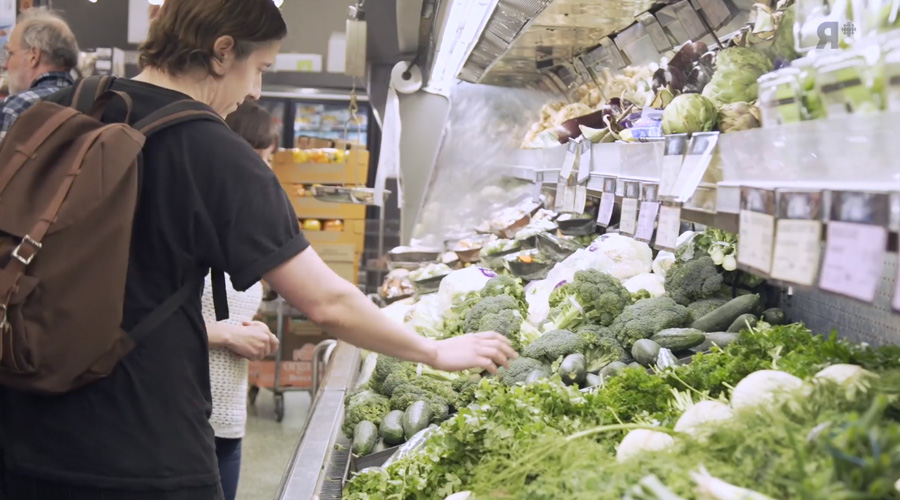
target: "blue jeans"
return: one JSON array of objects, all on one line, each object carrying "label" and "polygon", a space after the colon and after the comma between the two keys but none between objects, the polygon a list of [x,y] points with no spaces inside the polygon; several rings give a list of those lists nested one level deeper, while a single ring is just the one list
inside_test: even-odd
[{"label": "blue jeans", "polygon": [[241,439],[229,439],[216,437],[215,443],[222,488],[224,492],[224,500],[235,500],[236,496],[239,479],[241,463]]}]

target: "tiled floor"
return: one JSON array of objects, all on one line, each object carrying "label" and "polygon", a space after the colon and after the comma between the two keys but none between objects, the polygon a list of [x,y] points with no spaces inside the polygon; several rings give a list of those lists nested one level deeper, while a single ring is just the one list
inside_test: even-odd
[{"label": "tiled floor", "polygon": [[285,417],[281,423],[275,422],[273,395],[269,390],[261,389],[255,405],[250,407],[246,434],[242,446],[242,468],[237,499],[242,500],[274,500],[288,462],[298,443],[310,409],[310,395],[305,392],[286,393],[285,398]]}]

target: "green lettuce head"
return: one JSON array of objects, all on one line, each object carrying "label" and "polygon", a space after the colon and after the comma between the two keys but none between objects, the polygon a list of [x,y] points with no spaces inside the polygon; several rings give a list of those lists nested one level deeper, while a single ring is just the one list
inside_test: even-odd
[{"label": "green lettuce head", "polygon": [[772,70],[772,63],[767,56],[750,48],[740,47],[731,47],[721,51],[716,59],[716,69],[710,81],[703,90],[703,95],[712,101],[717,107],[736,102],[749,102],[757,99],[758,89],[757,79]]},{"label": "green lettuce head", "polygon": [[674,98],[670,104],[665,108],[662,119],[663,133],[668,134],[687,133],[711,131],[715,128],[718,116],[717,110],[713,102],[699,94],[683,94]]}]

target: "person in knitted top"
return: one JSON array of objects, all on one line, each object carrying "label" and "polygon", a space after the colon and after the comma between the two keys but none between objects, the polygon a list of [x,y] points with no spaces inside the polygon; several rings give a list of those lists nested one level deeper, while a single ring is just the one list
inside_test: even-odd
[{"label": "person in knitted top", "polygon": [[[235,500],[241,465],[241,446],[247,419],[248,359],[262,359],[277,351],[278,339],[263,322],[253,321],[263,299],[263,288],[259,282],[244,292],[234,290],[230,279],[226,278],[229,318],[216,323],[212,292],[211,277],[207,276],[202,299],[202,309],[210,341],[209,361],[211,390],[213,404],[210,422],[215,433],[216,452],[225,500]],[[225,119],[228,125],[245,140],[268,162],[277,143],[277,136],[273,131],[272,117],[267,111],[252,101],[247,101]]]}]

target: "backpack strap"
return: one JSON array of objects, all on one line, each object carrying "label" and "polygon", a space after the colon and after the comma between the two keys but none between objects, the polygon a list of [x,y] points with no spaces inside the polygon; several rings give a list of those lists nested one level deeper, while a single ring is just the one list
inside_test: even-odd
[{"label": "backpack strap", "polygon": [[148,137],[167,128],[183,123],[198,120],[207,120],[217,122],[227,126],[221,116],[213,111],[210,107],[195,100],[181,100],[163,107],[134,124],[133,127],[143,134]]},{"label": "backpack strap", "polygon": [[196,293],[202,284],[202,279],[193,279],[186,284],[138,322],[128,333],[134,342],[138,344],[148,335],[155,331],[164,321],[181,308],[184,303],[195,293]]},{"label": "backpack strap", "polygon": [[226,320],[230,316],[227,298],[227,291],[224,272],[214,268],[211,272],[211,277],[213,301],[217,321],[221,321]]},{"label": "backpack strap", "polygon": [[105,76],[94,76],[83,79],[77,83],[73,95],[71,106],[83,114],[90,114],[95,102],[102,95],[111,88],[115,78],[111,76],[103,75]]}]

